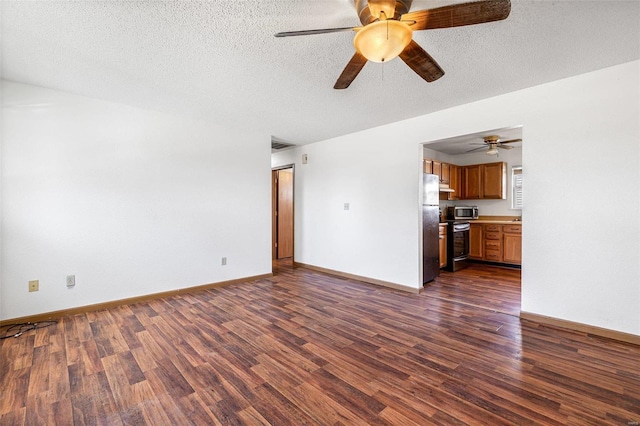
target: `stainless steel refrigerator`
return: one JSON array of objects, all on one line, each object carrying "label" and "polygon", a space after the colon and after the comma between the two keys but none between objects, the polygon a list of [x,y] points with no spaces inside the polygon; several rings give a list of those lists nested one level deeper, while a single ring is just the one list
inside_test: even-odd
[{"label": "stainless steel refrigerator", "polygon": [[439,178],[437,175],[424,173],[423,178],[423,227],[423,285],[436,278],[440,274],[439,247],[439,221],[440,217],[439,210]]}]

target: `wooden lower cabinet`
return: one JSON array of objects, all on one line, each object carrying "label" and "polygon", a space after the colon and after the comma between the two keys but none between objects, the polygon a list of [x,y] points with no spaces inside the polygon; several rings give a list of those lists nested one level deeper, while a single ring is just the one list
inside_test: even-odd
[{"label": "wooden lower cabinet", "polygon": [[495,262],[502,262],[502,225],[486,224],[483,225],[484,247],[484,253],[483,260]]},{"label": "wooden lower cabinet", "polygon": [[500,263],[519,265],[521,264],[521,244],[522,240],[521,233],[521,225],[481,224],[471,224],[469,240],[469,255],[471,259]]},{"label": "wooden lower cabinet", "polygon": [[484,243],[483,234],[483,224],[470,224],[469,241],[469,257],[472,259],[483,260],[483,247]]},{"label": "wooden lower cabinet", "polygon": [[443,268],[447,266],[447,230],[446,225],[439,225],[439,252],[440,268]]},{"label": "wooden lower cabinet", "polygon": [[521,225],[503,225],[503,262],[511,264],[521,264],[522,260],[522,246]]}]

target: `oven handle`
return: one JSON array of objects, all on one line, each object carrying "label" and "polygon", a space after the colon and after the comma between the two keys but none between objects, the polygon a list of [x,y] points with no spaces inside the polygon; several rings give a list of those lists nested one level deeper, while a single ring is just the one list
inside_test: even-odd
[{"label": "oven handle", "polygon": [[466,223],[467,224],[455,224],[453,227],[453,232],[461,232],[470,230],[470,224]]}]

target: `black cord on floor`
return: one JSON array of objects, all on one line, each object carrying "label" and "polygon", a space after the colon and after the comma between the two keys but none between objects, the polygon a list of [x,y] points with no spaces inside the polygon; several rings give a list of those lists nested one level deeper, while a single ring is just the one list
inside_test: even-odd
[{"label": "black cord on floor", "polygon": [[7,339],[11,337],[17,338],[26,332],[33,330],[51,326],[57,323],[57,321],[50,320],[44,321],[31,323],[7,324],[0,327],[4,331],[0,331],[0,340]]}]

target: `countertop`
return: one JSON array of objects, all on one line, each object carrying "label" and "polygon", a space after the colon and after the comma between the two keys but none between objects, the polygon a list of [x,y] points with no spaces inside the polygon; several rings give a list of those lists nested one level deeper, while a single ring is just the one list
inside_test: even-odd
[{"label": "countertop", "polygon": [[516,225],[521,225],[523,221],[519,220],[517,221],[515,220],[496,220],[478,219],[468,221],[472,224],[497,224]]},{"label": "countertop", "polygon": [[[480,216],[478,219],[468,221],[472,224],[490,224],[513,225],[522,224],[521,216]],[[447,222],[442,222],[441,220],[440,225],[447,225]]]},{"label": "countertop", "polygon": [[483,216],[481,215],[478,219],[469,221],[472,223],[485,224],[498,224],[511,225],[522,224],[521,216]]}]

